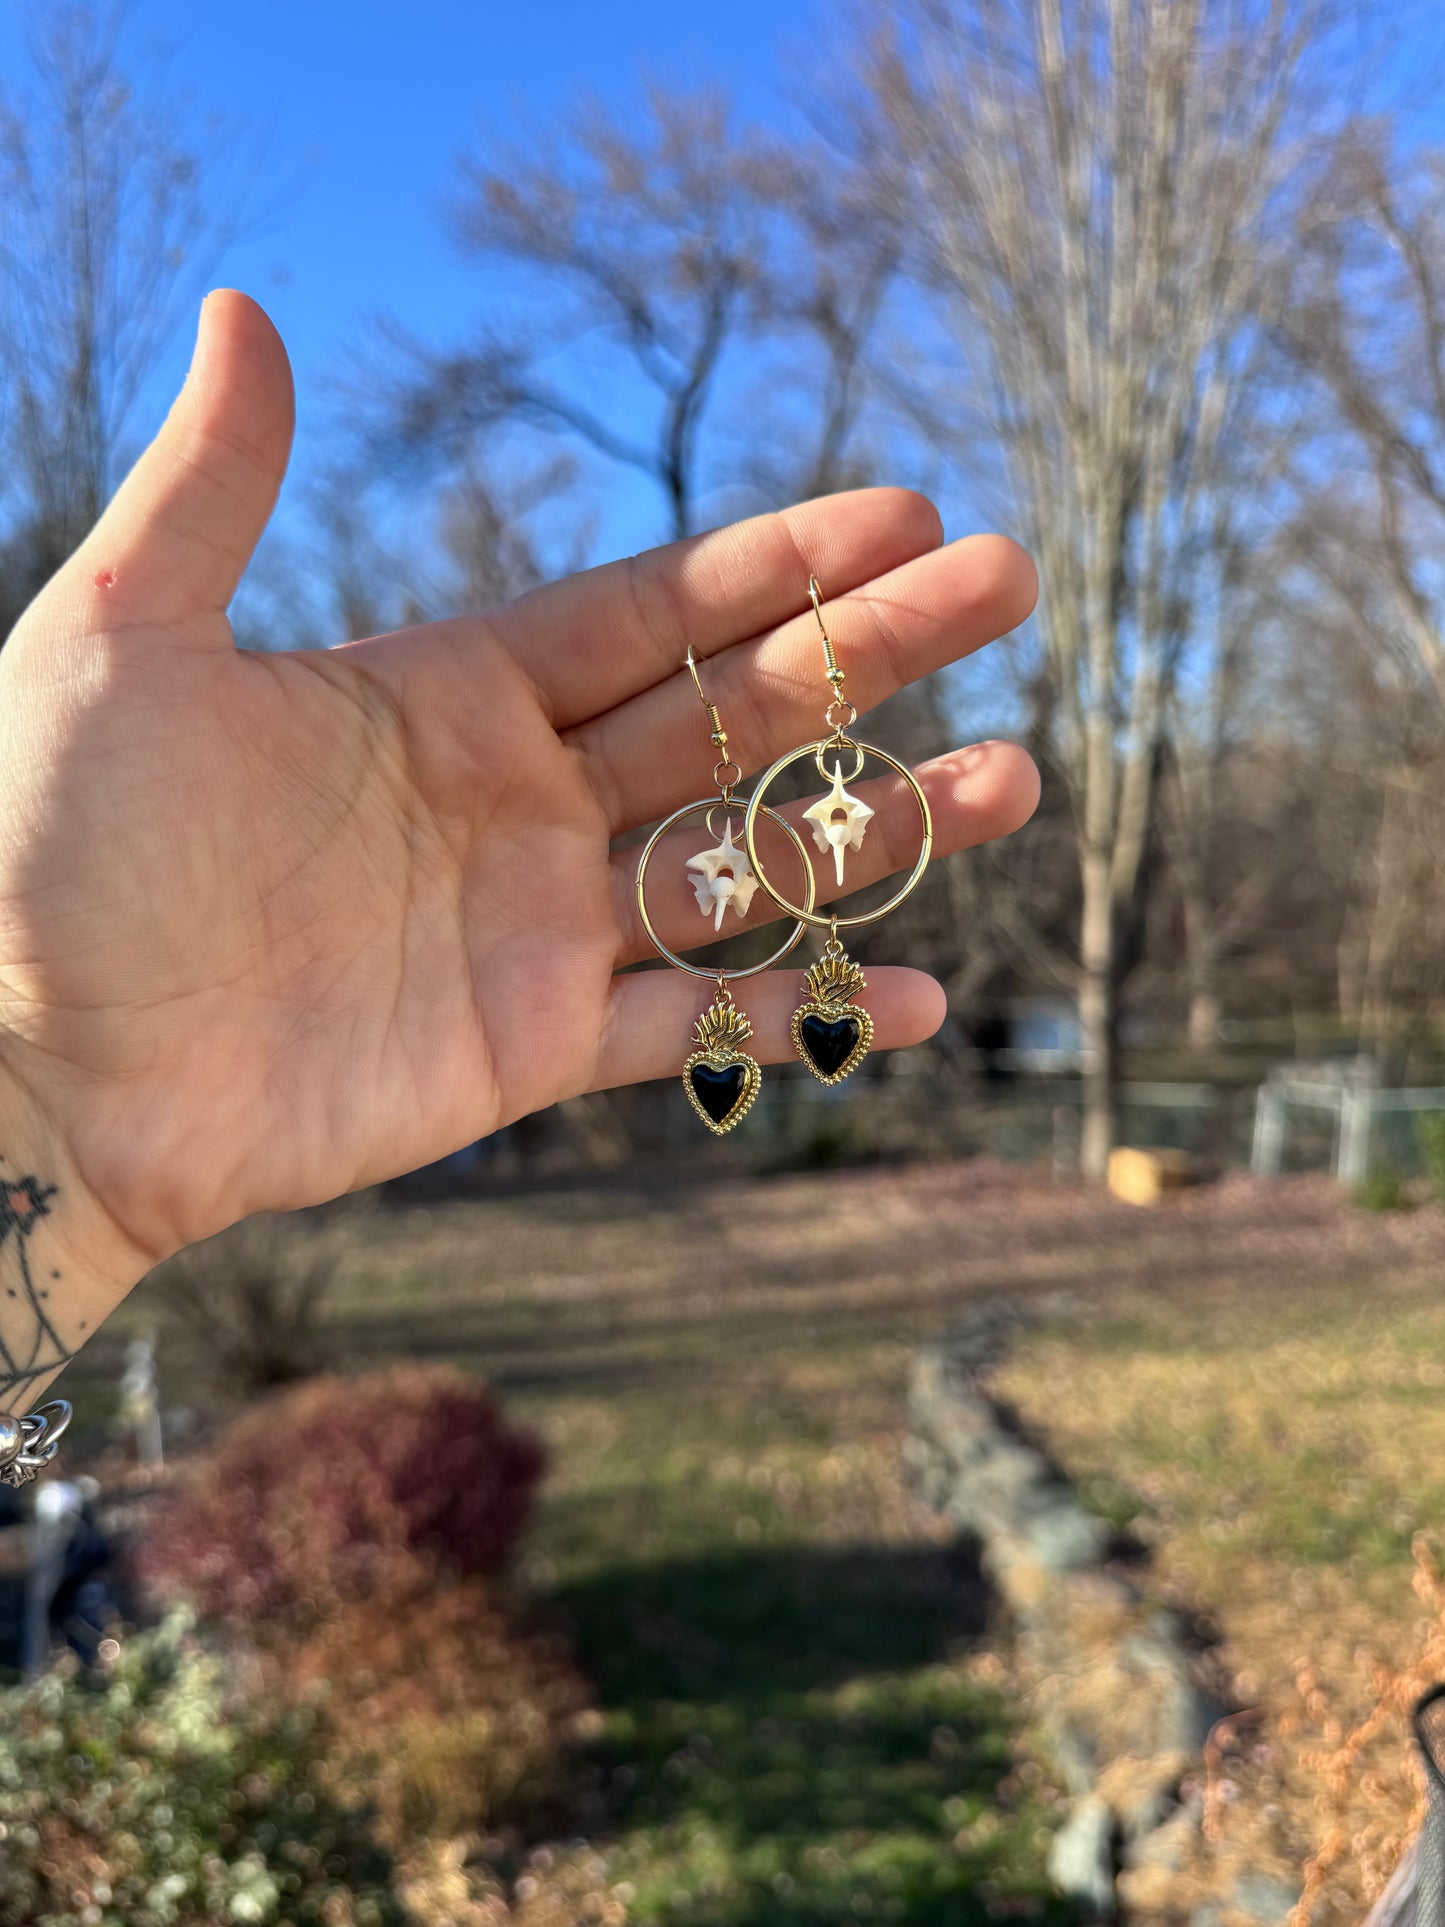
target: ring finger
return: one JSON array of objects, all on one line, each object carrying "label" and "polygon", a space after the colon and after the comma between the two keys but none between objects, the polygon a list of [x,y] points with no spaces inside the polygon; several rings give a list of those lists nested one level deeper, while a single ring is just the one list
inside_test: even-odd
[{"label": "ring finger", "polygon": [[[996,741],[959,749],[919,767],[916,774],[933,816],[936,855],[946,855],[1010,833],[1028,820],[1038,800],[1038,775],[1030,756],[1016,744]],[[649,863],[647,882],[649,912],[660,937],[671,948],[684,953],[775,920],[784,915],[761,888],[755,891],[746,917],[729,910],[717,935],[711,916],[700,907],[686,857],[709,840],[701,811],[662,846],[675,860]],[[815,865],[819,905],[910,867],[918,851],[918,811],[905,785],[894,776],[855,785],[852,792],[875,811],[860,849],[848,856],[844,890],[837,889],[831,864]],[[620,940],[619,967],[655,955],[638,913],[635,885],[640,851],[635,846],[612,853],[612,878]],[[782,833],[775,829],[770,840],[782,864],[776,886],[802,901],[797,853],[785,849]],[[779,813],[810,846],[804,800],[779,806]],[[771,850],[760,834],[759,853],[772,878]],[[734,843],[742,845],[740,816],[732,813]],[[714,816],[716,832],[722,834],[721,816]]]}]

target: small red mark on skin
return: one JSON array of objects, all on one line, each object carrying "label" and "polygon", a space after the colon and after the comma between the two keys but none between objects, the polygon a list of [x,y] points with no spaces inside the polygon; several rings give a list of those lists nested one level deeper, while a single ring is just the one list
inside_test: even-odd
[{"label": "small red mark on skin", "polygon": [[114,587],[116,580],[116,572],[112,569],[106,568],[98,572],[94,578],[94,585],[100,590],[108,590]]}]

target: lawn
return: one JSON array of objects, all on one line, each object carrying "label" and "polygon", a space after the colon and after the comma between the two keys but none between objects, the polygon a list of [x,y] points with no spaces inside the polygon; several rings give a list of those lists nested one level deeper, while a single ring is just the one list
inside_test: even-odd
[{"label": "lawn", "polygon": [[[1421,1639],[1410,1538],[1445,1517],[1445,1307],[1436,1302],[1441,1215],[1360,1213],[1323,1180],[1229,1181],[1141,1213],[1015,1168],[979,1163],[711,1182],[562,1186],[468,1202],[389,1208],[357,1232],[337,1317],[340,1346],[356,1363],[400,1355],[454,1359],[480,1369],[549,1442],[553,1461],[521,1581],[568,1629],[601,1709],[596,1745],[579,1767],[588,1843],[602,1852],[618,1919],[706,1927],[819,1927],[846,1922],[950,1923],[1051,1914],[1041,1870],[1057,1798],[1029,1754],[1026,1707],[1011,1692],[1006,1630],[991,1620],[978,1573],[901,1485],[898,1453],[911,1349],[981,1294],[1024,1299],[1039,1315],[1002,1369],[999,1383],[1104,1511],[1148,1543],[1158,1590],[1212,1619],[1255,1723],[1232,1768],[1243,1806],[1269,1812],[1264,1830],[1236,1829],[1247,1850],[1298,1867],[1318,1834],[1317,1776],[1300,1751],[1373,1703],[1364,1650],[1403,1664]],[[1397,1817],[1410,1798],[1402,1739],[1384,1744],[1378,1802]],[[1347,1905],[1354,1876],[1333,1873],[1325,1900]],[[556,1839],[540,1849],[552,1866],[583,1847]]]},{"label": "lawn", "polygon": [[960,1287],[954,1247],[964,1185],[959,1173],[545,1189],[474,1203],[387,1209],[357,1232],[338,1318],[340,1346],[356,1364],[403,1355],[455,1360],[486,1373],[512,1413],[545,1436],[552,1459],[520,1578],[525,1594],[561,1622],[595,1691],[600,1729],[577,1774],[586,1847],[557,1838],[534,1847],[533,1865],[565,1879],[565,1861],[602,1850],[607,1887],[630,1922],[713,1927],[822,1927],[847,1922],[959,1927],[1000,1918],[1065,1919],[1042,1874],[1053,1802],[1000,1681],[979,1571],[900,1482],[901,1419],[912,1345],[946,1319]]}]

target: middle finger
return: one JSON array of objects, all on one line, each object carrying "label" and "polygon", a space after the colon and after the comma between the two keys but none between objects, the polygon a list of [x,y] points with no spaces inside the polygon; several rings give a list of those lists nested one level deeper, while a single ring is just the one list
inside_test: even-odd
[{"label": "middle finger", "polygon": [[[1022,622],[1034,604],[1037,578],[1025,553],[1005,537],[984,535],[967,538],[892,571],[827,605],[824,613],[846,681],[846,695],[861,713],[902,687],[977,649]],[[704,711],[682,663],[677,674],[567,733],[565,739],[580,752],[615,835],[660,818],[705,789],[715,756]],[[763,636],[724,650],[702,666],[703,688],[719,710],[731,753],[745,771],[758,771],[786,749],[827,734],[822,715],[829,696],[817,624],[811,610]]]}]

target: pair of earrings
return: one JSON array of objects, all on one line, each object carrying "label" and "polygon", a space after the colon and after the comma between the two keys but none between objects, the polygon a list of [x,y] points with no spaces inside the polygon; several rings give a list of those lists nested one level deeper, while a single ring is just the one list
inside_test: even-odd
[{"label": "pair of earrings", "polygon": [[[720,755],[712,773],[718,795],[684,805],[659,825],[643,849],[634,882],[642,925],[660,956],[689,975],[716,980],[715,998],[694,1025],[695,1048],[681,1069],[688,1102],[708,1129],[721,1136],[736,1126],[752,1107],[761,1085],[761,1066],[741,1048],[751,1035],[751,1022],[734,1003],[730,984],[772,969],[798,945],[809,926],[830,931],[819,960],[806,971],[807,994],[792,1016],[791,1037],[799,1057],[822,1084],[837,1085],[862,1061],[872,1043],[873,1019],[851,1001],[867,985],[862,969],[848,957],[838,930],[871,924],[901,905],[921,881],[932,852],[932,824],[928,802],[911,771],[885,751],[849,736],[858,711],[843,695],[844,676],[824,622],[821,587],[810,574],[809,594],[822,642],[831,698],[823,714],[829,733],[784,754],[766,771],[746,805],[733,793],[744,772],[730,756],[717,709],[706,697],[690,647],[687,664],[710,721],[712,743]],[[874,810],[848,790],[871,756],[903,779],[918,809],[922,828],[921,852],[906,880],[881,906],[844,917],[816,912],[817,882],[805,844],[792,824],[763,798],[789,766],[810,756],[827,791],[800,813],[818,852],[831,857],[836,887],[844,886],[846,856],[861,849]],[[702,914],[719,934],[728,908],[745,919],[758,887],[794,922],[781,944],[760,963],[743,969],[712,969],[689,963],[661,940],[650,916],[644,889],[648,866],[661,841],[684,823],[700,815],[715,845],[688,859],[684,868]],[[765,818],[787,837],[803,868],[803,902],[791,903],[767,874],[758,852],[759,818]],[[742,818],[742,847],[733,838],[733,817]],[[844,778],[844,760],[851,752],[852,768]],[[714,819],[722,812],[722,835]]]}]

